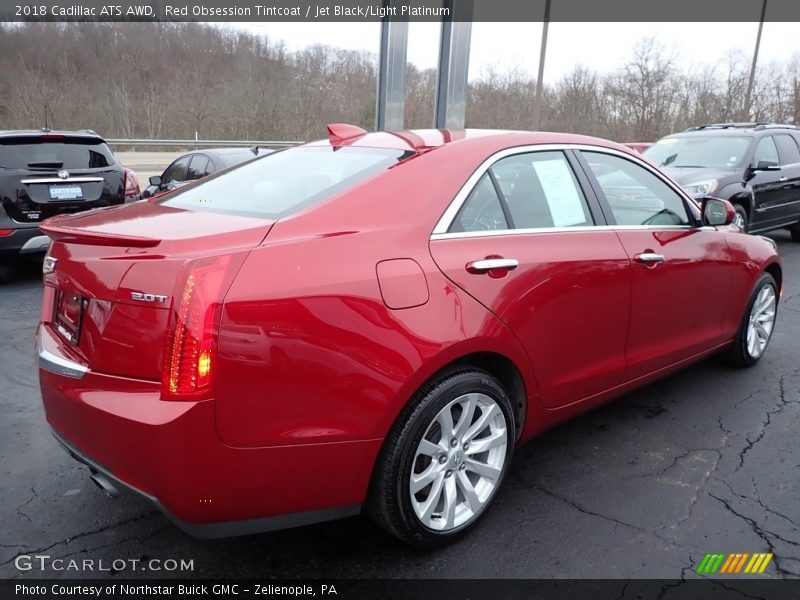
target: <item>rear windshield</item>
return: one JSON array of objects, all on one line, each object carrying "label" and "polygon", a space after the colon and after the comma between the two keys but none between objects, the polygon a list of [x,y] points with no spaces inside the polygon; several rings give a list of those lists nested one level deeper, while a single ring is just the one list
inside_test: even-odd
[{"label": "rear windshield", "polygon": [[55,140],[49,140],[36,137],[0,138],[0,167],[15,169],[82,169],[107,167],[116,163],[113,154],[107,145],[94,139],[66,138]]},{"label": "rear windshield", "polygon": [[203,211],[254,216],[277,219],[309,207],[353,186],[371,176],[390,167],[410,154],[401,150],[347,147],[300,147],[274,153],[244,164],[165,198],[161,203],[167,206]]},{"label": "rear windshield", "polygon": [[705,168],[732,169],[738,167],[742,163],[752,138],[747,136],[704,136],[668,137],[663,138],[646,150],[643,154],[660,167],[683,168]]}]

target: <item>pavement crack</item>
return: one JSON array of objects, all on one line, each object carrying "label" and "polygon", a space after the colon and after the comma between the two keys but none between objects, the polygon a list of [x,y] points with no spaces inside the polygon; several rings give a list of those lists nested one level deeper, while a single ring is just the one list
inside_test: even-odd
[{"label": "pavement crack", "polygon": [[773,555],[773,559],[772,563],[775,567],[776,571],[783,577],[796,576],[792,572],[783,568],[780,562],[783,557],[779,557],[775,550],[774,539],[796,546],[800,545],[785,539],[771,531],[766,530],[753,519],[744,515],[732,507],[728,501],[709,492],[709,495],[720,503],[732,514],[748,524],[751,529],[764,543]]},{"label": "pavement crack", "polygon": [[560,501],[574,508],[584,514],[599,518],[633,529],[637,531],[646,532],[644,528],[640,527],[588,509],[581,505],[565,497],[537,485],[533,485],[532,488]]},{"label": "pavement crack", "polygon": [[[43,548],[29,549],[25,549],[19,554],[36,554],[50,550],[55,547],[72,542],[79,539],[104,532],[113,529],[151,517],[160,514],[158,510],[152,510],[135,516],[94,530],[79,533],[71,537],[56,542]],[[14,561],[17,558],[15,557],[0,563],[0,567],[7,565]]]}]

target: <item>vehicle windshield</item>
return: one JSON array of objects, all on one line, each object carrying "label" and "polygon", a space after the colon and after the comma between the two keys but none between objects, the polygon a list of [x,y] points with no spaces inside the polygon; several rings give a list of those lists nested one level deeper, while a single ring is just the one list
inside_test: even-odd
[{"label": "vehicle windshield", "polygon": [[747,136],[704,136],[668,137],[663,138],[644,152],[645,156],[659,167],[676,168],[705,168],[732,169],[740,166],[744,158],[752,138]]},{"label": "vehicle windshield", "polygon": [[164,198],[160,203],[177,208],[278,219],[307,208],[353,186],[371,176],[392,166],[410,155],[406,151],[394,149],[347,147],[298,147],[267,155],[220,174],[203,180],[198,184]]},{"label": "vehicle windshield", "polygon": [[105,143],[99,142],[95,139],[71,138],[65,138],[55,141],[38,137],[0,138],[0,167],[12,169],[79,169],[102,168],[115,164],[115,160],[111,151]]}]

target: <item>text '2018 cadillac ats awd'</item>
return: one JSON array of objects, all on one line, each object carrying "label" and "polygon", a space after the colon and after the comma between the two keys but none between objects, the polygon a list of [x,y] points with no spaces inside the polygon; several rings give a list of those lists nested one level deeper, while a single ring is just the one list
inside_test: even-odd
[{"label": "text '2018 cadillac ats awd'", "polygon": [[331,125],[327,140],[277,152],[151,201],[52,219],[41,227],[54,240],[44,265],[45,292],[37,341],[42,394],[48,422],[69,453],[91,467],[95,481],[110,492],[124,486],[146,495],[190,534],[212,537],[268,530],[365,512],[401,540],[423,547],[447,542],[470,530],[497,494],[516,446],[557,423],[713,353],[723,352],[740,367],[755,364],[765,351],[775,324],[782,274],[774,243],[731,226],[733,207],[724,200],[704,199],[698,207],[674,182],[624,147],[595,138],[549,133],[427,130],[369,134],[353,126]]}]

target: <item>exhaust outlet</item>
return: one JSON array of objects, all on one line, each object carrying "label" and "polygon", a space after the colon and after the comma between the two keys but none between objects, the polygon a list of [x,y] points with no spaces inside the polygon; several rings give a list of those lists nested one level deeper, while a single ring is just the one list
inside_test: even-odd
[{"label": "exhaust outlet", "polygon": [[113,499],[119,497],[120,493],[118,489],[106,476],[101,473],[93,470],[90,478],[94,484],[104,492],[108,497]]}]

